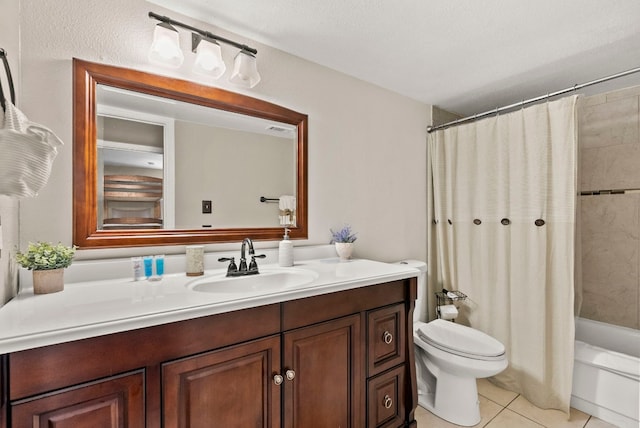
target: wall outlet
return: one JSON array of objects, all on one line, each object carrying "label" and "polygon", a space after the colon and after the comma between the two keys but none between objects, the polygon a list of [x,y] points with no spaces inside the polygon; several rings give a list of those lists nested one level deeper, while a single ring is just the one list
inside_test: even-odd
[{"label": "wall outlet", "polygon": [[205,214],[211,214],[212,212],[212,201],[208,200],[202,200],[202,213]]}]

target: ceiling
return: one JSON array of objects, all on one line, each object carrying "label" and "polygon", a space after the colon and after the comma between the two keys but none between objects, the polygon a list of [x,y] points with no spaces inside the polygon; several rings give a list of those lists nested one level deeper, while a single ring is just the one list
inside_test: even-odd
[{"label": "ceiling", "polygon": [[[474,114],[569,87],[640,66],[640,0],[634,0],[280,0],[150,0],[150,2],[210,24],[210,31],[221,28],[426,103],[463,115]],[[640,72],[631,76],[598,85],[580,91],[589,94],[640,84]]]}]

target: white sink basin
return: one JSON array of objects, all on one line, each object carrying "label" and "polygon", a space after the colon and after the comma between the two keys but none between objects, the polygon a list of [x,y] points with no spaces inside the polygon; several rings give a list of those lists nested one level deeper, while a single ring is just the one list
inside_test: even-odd
[{"label": "white sink basin", "polygon": [[318,278],[318,274],[312,271],[298,268],[261,268],[259,274],[236,277],[226,277],[226,273],[207,276],[190,282],[186,284],[189,289],[200,292],[217,293],[258,293],[263,292],[267,293],[281,290],[285,290],[308,284],[314,281]]}]

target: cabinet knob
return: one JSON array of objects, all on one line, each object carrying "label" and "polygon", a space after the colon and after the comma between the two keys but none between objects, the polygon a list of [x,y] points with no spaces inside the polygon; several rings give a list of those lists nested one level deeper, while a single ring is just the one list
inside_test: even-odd
[{"label": "cabinet knob", "polygon": [[389,344],[391,344],[393,340],[393,336],[389,331],[385,331],[383,334],[383,339],[384,343]]},{"label": "cabinet knob", "polygon": [[295,377],[295,371],[291,370],[287,370],[285,374],[287,380],[292,381]]},{"label": "cabinet knob", "polygon": [[393,402],[389,395],[385,395],[383,402],[384,407],[387,409],[391,408],[393,404]]},{"label": "cabinet knob", "polygon": [[282,375],[276,374],[275,376],[274,374],[273,380],[276,385],[279,385],[283,383],[283,379],[284,380]]}]

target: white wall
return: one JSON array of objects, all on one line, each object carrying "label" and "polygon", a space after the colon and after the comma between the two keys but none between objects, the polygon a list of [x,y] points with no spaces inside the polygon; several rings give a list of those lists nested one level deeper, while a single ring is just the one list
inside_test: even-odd
[{"label": "white wall", "polygon": [[[22,108],[31,119],[49,126],[66,142],[53,167],[50,182],[37,198],[23,202],[20,217],[20,240],[23,245],[30,240],[46,240],[71,244],[72,235],[72,57],[170,75],[245,93],[309,115],[309,239],[295,245],[328,243],[330,230],[347,222],[357,231],[359,237],[356,256],[389,261],[408,257],[426,259],[426,127],[430,122],[430,110],[426,105],[287,54],[139,0],[78,1],[74,0],[23,1],[20,15],[22,54]],[[226,82],[226,76],[215,82],[191,73],[190,33],[181,32],[185,63],[179,70],[162,69],[148,63],[147,56],[155,22],[146,16],[150,10],[256,47],[262,80],[253,90],[239,90]],[[78,258],[127,256],[152,251],[147,249],[80,250]],[[238,243],[212,245],[210,249],[240,248]],[[166,254],[185,251],[183,247],[164,248]],[[231,60],[235,52],[223,45],[224,54]]]},{"label": "white wall", "polygon": [[[15,294],[17,283],[17,272],[13,260],[14,248],[18,243],[18,222],[19,204],[18,200],[0,196],[0,224],[2,228],[2,234],[0,256],[0,307]],[[3,1],[0,7],[0,48],[5,49],[13,75],[18,107],[22,104],[20,99],[19,26],[19,1]],[[0,67],[0,78],[6,98],[10,98],[9,89],[4,71],[4,67]]]},{"label": "white wall", "polygon": [[[295,168],[295,139],[284,138],[226,128],[216,127],[176,120],[175,127],[176,143],[175,152],[175,181],[177,190],[175,200],[175,223],[178,228],[200,228],[207,223],[216,228],[252,227],[279,227],[279,207],[277,203],[261,203],[260,196],[276,198],[282,195],[293,195],[296,177]],[[209,214],[202,214],[201,200],[211,200],[213,211]]]}]

